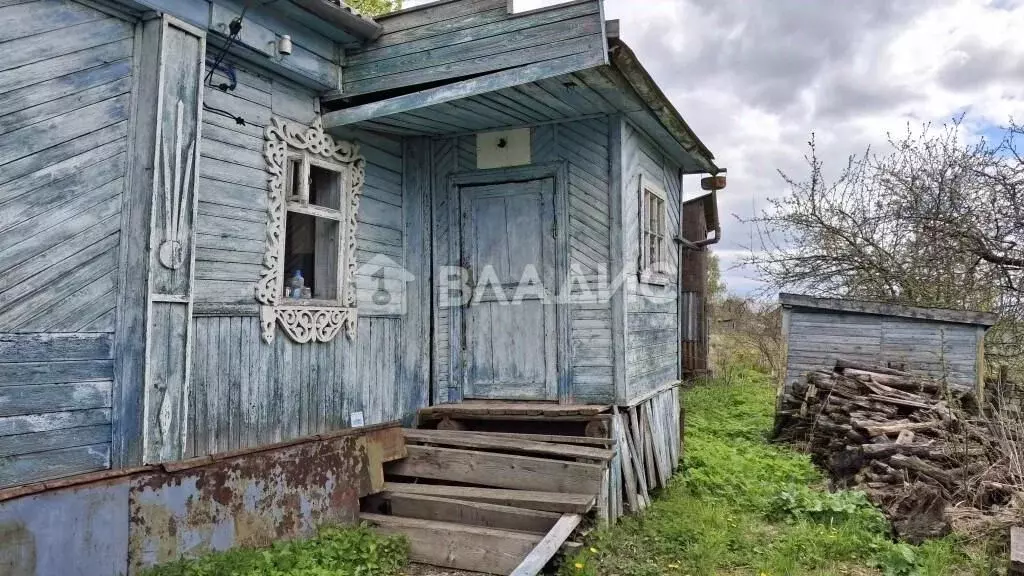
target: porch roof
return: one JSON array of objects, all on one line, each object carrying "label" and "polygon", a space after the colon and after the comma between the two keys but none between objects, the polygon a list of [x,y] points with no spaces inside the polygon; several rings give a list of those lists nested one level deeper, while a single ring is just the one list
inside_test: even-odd
[{"label": "porch roof", "polygon": [[399,135],[451,136],[605,116],[611,114],[622,114],[650,137],[664,151],[680,163],[685,174],[720,173],[713,155],[694,133],[625,43],[616,38],[609,38],[609,63],[553,71],[542,68],[522,67],[337,110],[324,115],[324,127],[329,130],[346,126]]}]

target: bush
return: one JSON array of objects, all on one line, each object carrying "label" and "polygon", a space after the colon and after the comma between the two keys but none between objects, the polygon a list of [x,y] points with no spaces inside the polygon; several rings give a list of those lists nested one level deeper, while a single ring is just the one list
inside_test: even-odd
[{"label": "bush", "polygon": [[280,542],[265,550],[238,549],[212,554],[193,560],[183,560],[157,567],[144,572],[145,576],[396,576],[406,564],[408,557],[408,544],[403,537],[385,537],[377,535],[365,527],[350,528],[323,528],[314,539]]}]

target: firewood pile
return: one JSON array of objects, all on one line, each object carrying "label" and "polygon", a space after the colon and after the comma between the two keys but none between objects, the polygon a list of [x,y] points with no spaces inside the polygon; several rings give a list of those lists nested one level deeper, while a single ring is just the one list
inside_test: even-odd
[{"label": "firewood pile", "polygon": [[1000,445],[985,419],[980,417],[970,394],[951,392],[938,381],[897,370],[840,360],[833,372],[811,372],[784,397],[779,414],[779,439],[804,444],[818,464],[829,470],[836,485],[863,490],[888,514],[898,532],[907,539],[920,540],[945,534],[958,522],[962,524],[1004,513],[1019,497],[1005,464]]}]

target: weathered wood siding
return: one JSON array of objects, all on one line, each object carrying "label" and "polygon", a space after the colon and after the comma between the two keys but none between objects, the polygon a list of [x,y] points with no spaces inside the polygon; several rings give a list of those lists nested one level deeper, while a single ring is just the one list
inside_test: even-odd
[{"label": "weathered wood siding", "polygon": [[584,0],[523,15],[509,15],[507,0],[456,0],[421,9],[415,9],[377,19],[386,29],[381,37],[364,47],[348,52],[343,75],[343,95],[351,96],[459,78],[573,56],[595,54],[601,59],[606,44],[601,3],[596,0]]},{"label": "weathered wood siding", "polygon": [[[569,373],[571,395],[574,401],[585,402],[611,401],[613,397],[611,339],[611,313],[607,299],[596,293],[598,274],[609,270],[609,137],[607,119],[596,119],[541,126],[533,129],[531,134],[532,162],[538,164],[565,162],[568,168],[568,240],[570,273],[584,281],[572,284],[574,296],[580,296],[588,286],[593,292],[591,301],[572,303],[569,314],[571,347]],[[477,170],[475,135],[433,140],[434,270],[459,265],[458,199],[452,197],[448,178],[451,174]],[[440,299],[443,295],[438,291],[434,324],[434,380],[439,402],[456,402],[462,398],[461,384],[450,368],[460,357],[460,343],[453,340],[459,332],[453,329],[453,312]]]},{"label": "weathered wood siding", "polygon": [[[368,164],[358,216],[357,247],[360,311],[355,341],[340,335],[331,343],[297,345],[280,332],[272,345],[262,342],[254,292],[264,251],[268,177],[263,156],[263,129],[272,115],[309,125],[320,111],[316,95],[284,80],[239,69],[239,88],[231,94],[209,89],[206,100],[212,105],[245,117],[245,127],[229,118],[208,112],[204,116],[198,235],[195,335],[192,357],[192,383],[189,401],[189,454],[197,455],[267,443],[349,426],[352,412],[362,412],[365,425],[412,416],[417,408],[427,405],[427,299],[420,284],[427,285],[429,245],[424,240],[427,186],[418,179],[428,172],[427,144],[414,148],[398,139],[361,131],[339,131],[334,136],[357,141]],[[391,303],[383,307],[370,300],[378,282],[371,276],[383,268]]]},{"label": "weathered wood siding", "polygon": [[872,364],[902,366],[909,371],[946,379],[956,386],[968,388],[975,386],[978,361],[978,337],[984,338],[978,326],[874,315],[805,310],[787,310],[787,362],[786,383],[787,387],[808,371],[832,369],[839,358],[861,361]]},{"label": "weathered wood siding", "polygon": [[126,179],[129,121],[136,25],[71,0],[41,0],[0,4],[0,166],[0,462],[0,487],[105,468],[110,465],[113,332],[117,289],[120,210]]},{"label": "weathered wood siding", "polygon": [[[660,151],[657,147],[629,122],[625,122],[622,128],[622,219],[623,265],[626,276],[625,313],[626,399],[637,397],[679,377],[680,343],[678,321],[677,245],[671,240],[679,231],[681,184],[678,167]],[[667,286],[662,287],[637,283],[640,249],[641,177],[658,185],[667,193]]]}]

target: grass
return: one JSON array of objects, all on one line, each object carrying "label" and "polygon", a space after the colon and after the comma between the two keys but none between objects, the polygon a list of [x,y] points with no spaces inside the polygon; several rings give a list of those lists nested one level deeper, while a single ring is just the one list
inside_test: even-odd
[{"label": "grass", "polygon": [[773,421],[774,387],[767,376],[752,370],[741,370],[690,390],[684,395],[687,413],[685,472],[678,474],[644,514],[624,519],[611,528],[593,532],[581,552],[564,563],[559,572],[563,576],[754,575],[758,576],[851,575],[916,576],[998,574],[999,559],[991,559],[953,536],[916,546],[891,541],[889,523],[861,492],[844,491],[831,493],[825,488],[825,480],[806,455],[765,441]]},{"label": "grass", "polygon": [[281,542],[264,549],[237,549],[207,555],[197,559],[178,561],[147,570],[142,576],[398,576],[407,563],[408,544],[403,537],[386,537],[375,534],[366,526],[348,528],[324,528],[312,539]]}]

